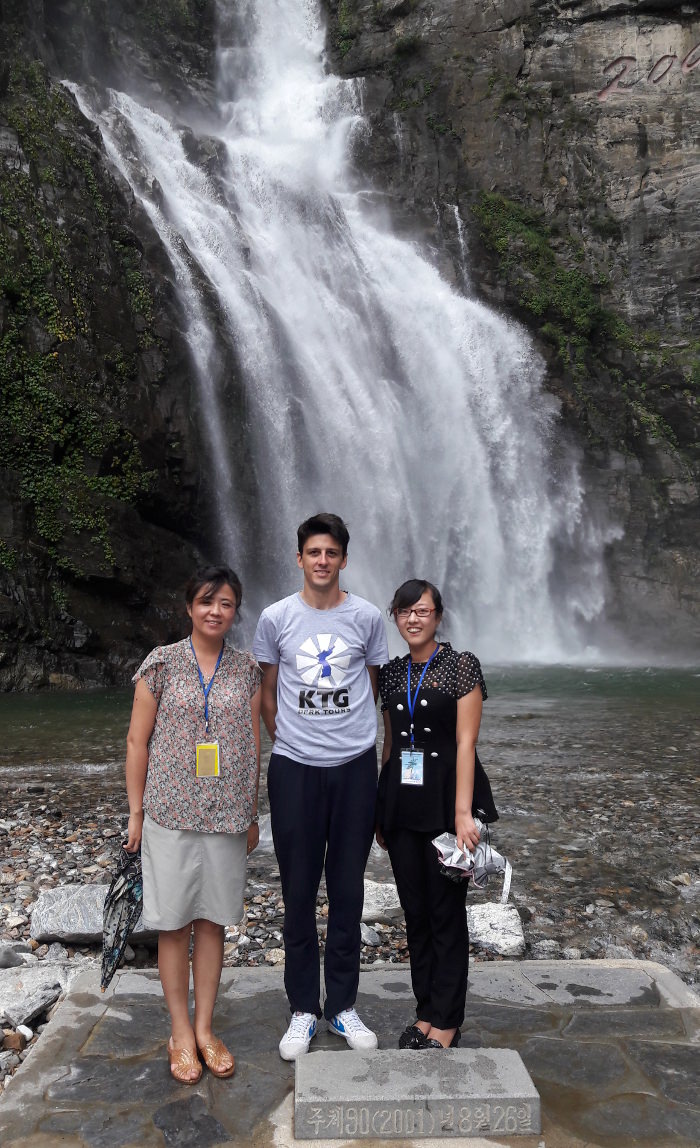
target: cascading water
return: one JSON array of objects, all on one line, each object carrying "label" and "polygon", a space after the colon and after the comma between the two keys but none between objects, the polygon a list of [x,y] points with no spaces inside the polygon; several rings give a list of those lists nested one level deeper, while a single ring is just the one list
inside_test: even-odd
[{"label": "cascading water", "polygon": [[[220,492],[221,550],[240,571],[253,609],[296,588],[299,576],[293,564],[296,525],[321,508],[341,513],[351,528],[350,562],[345,584],[383,607],[400,581],[415,575],[437,581],[449,606],[445,630],[455,644],[476,649],[485,660],[561,660],[581,651],[580,625],[603,607],[602,538],[587,519],[576,457],[556,445],[556,403],[541,390],[541,366],[522,330],[450,287],[416,244],[394,235],[376,194],[358,186],[348,163],[352,133],[365,130],[358,84],[328,74],[323,64],[324,30],[317,3],[306,0],[222,0],[218,116],[196,135],[214,138],[221,170],[211,176],[185,146],[183,130],[122,92],[110,92],[108,108],[95,110],[87,93],[73,88],[85,113],[99,123],[109,154],[148,212],[173,260],[190,324],[190,341]],[[229,458],[222,381],[217,379],[215,339],[198,285],[203,276],[216,297],[245,397],[248,458]],[[253,468],[258,502],[254,515],[236,491],[241,467]]]}]

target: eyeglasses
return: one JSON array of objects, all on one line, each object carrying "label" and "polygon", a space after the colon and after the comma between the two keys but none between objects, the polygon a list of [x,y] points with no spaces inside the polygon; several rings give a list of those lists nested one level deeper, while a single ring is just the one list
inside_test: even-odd
[{"label": "eyeglasses", "polygon": [[430,608],[423,606],[418,607],[406,608],[400,608],[396,610],[396,617],[402,620],[407,620],[414,613],[418,619],[425,619],[435,612],[435,608]]}]

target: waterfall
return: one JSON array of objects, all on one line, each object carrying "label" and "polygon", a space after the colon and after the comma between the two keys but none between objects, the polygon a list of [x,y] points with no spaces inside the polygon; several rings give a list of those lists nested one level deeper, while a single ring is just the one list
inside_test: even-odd
[{"label": "waterfall", "polygon": [[[581,654],[586,625],[603,608],[603,533],[589,520],[577,456],[558,441],[557,404],[542,388],[543,367],[524,331],[450,285],[419,245],[395,234],[377,191],[361,183],[350,162],[354,134],[366,131],[359,83],[330,75],[324,64],[325,30],[316,1],[299,0],[221,0],[217,113],[193,129],[211,162],[203,163],[192,146],[192,133],[123,92],[110,91],[106,103],[73,86],[83,111],[99,125],[109,155],[148,213],[174,263],[186,315],[212,464],[218,468],[220,536],[211,543],[241,572],[251,612],[300,585],[294,557],[297,524],[317,510],[333,510],[350,524],[350,555],[344,585],[384,607],[401,580],[418,575],[439,584],[448,608],[443,630],[456,646],[475,649],[484,660],[562,660]],[[232,386],[217,364],[216,340],[202,295],[202,280],[218,306],[217,330],[235,359],[241,415],[246,421],[247,457],[232,457],[227,432]],[[238,492],[243,471],[257,490],[255,507]]]}]

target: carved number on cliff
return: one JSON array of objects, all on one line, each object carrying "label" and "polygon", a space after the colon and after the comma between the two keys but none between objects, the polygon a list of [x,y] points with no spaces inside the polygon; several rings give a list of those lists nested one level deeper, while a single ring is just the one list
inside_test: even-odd
[{"label": "carved number on cliff", "polygon": [[[620,56],[607,65],[604,70],[604,75],[608,75],[613,69],[618,69],[616,73],[605,87],[597,93],[599,101],[605,101],[618,90],[625,91],[634,87],[641,81],[635,80],[629,83],[622,82],[637,62],[637,58],[632,56]],[[676,54],[665,54],[653,64],[645,80],[654,84],[658,83],[670,72],[678,58]],[[693,71],[700,63],[700,43],[697,43],[680,62],[681,74],[686,75]]]}]

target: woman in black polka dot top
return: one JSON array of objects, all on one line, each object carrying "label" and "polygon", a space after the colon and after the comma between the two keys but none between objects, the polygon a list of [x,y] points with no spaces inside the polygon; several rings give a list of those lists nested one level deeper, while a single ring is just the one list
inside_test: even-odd
[{"label": "woman in black polka dot top", "polygon": [[443,613],[442,594],[428,581],[412,578],[397,589],[389,610],[410,651],[380,668],[379,681],[385,736],[377,806],[377,840],[389,853],[406,922],[413,990],[417,1000],[416,1019],[399,1037],[399,1047],[418,1049],[456,1046],[459,1042],[467,988],[469,944],[465,903],[468,881],[452,882],[441,873],[432,839],[444,831],[454,832],[461,846],[472,849],[480,840],[473,816],[487,823],[498,818],[488,780],[475,751],[483,703],[488,695],[478,659],[469,652],[458,653],[435,636]]}]

